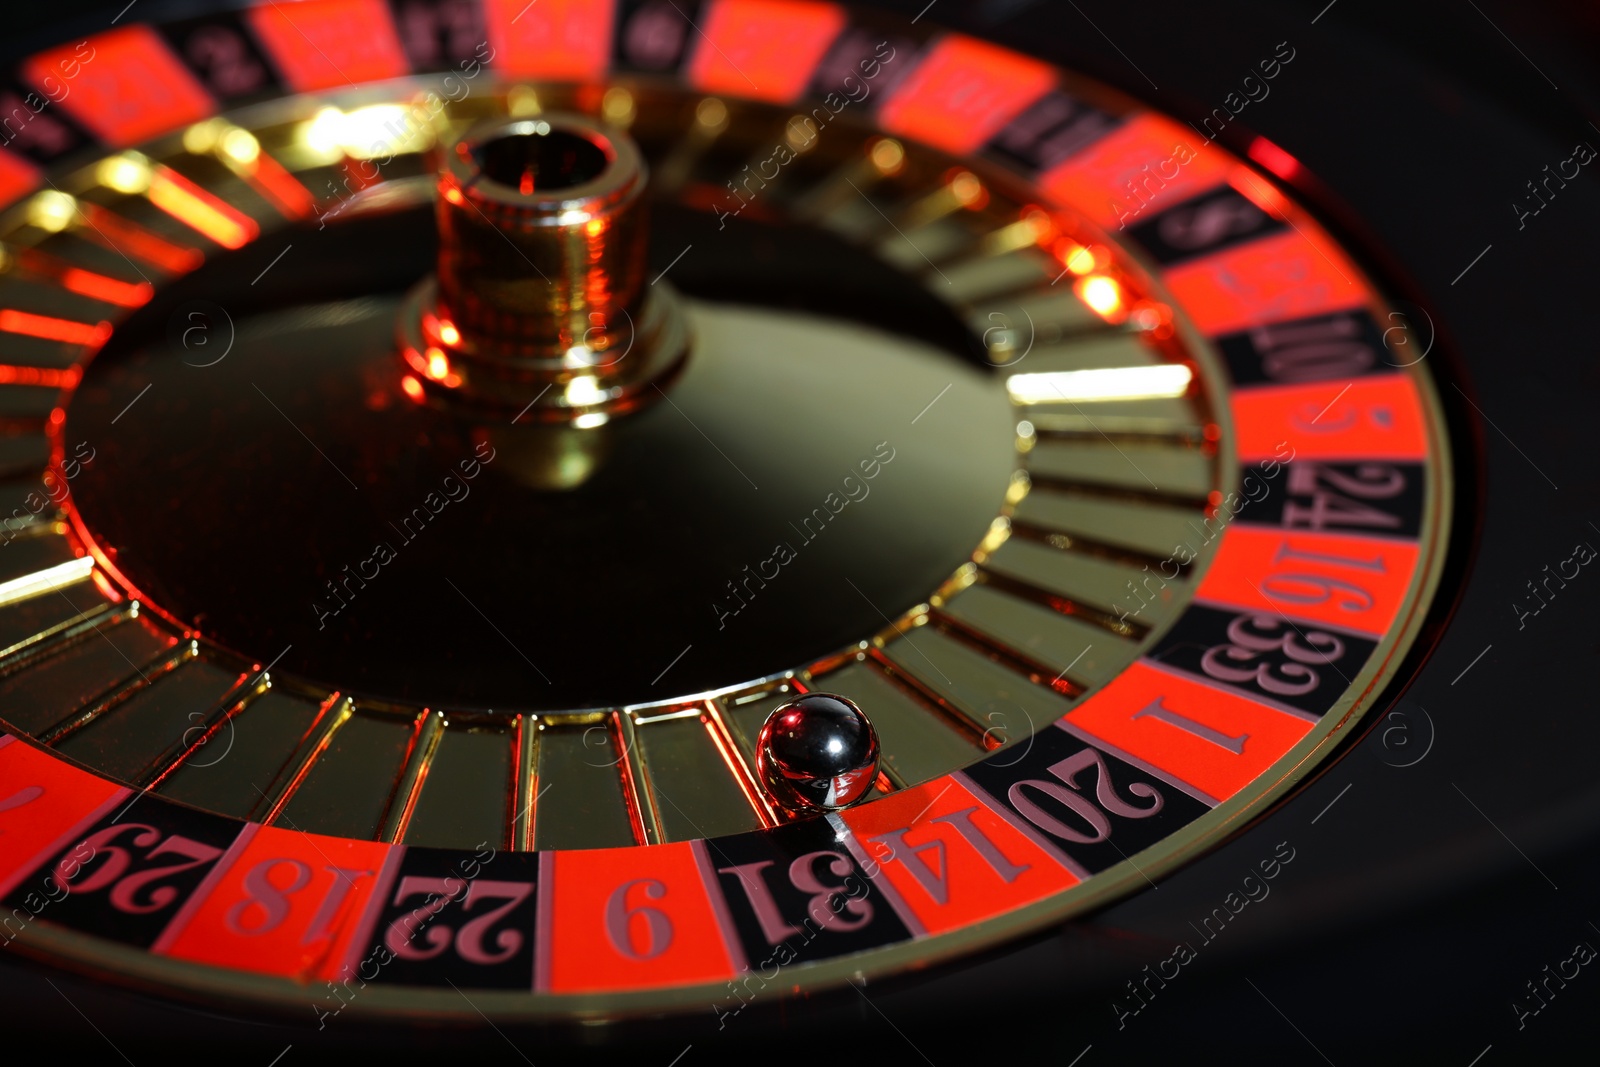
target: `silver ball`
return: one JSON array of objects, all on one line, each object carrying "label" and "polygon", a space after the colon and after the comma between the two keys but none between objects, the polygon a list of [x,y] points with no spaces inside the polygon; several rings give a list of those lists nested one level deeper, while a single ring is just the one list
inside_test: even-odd
[{"label": "silver ball", "polygon": [[801,810],[835,811],[851,805],[866,797],[877,777],[879,748],[875,731],[860,707],[845,697],[823,693],[807,693],[775,709],[764,724],[757,741],[757,769],[767,790],[785,807]]}]

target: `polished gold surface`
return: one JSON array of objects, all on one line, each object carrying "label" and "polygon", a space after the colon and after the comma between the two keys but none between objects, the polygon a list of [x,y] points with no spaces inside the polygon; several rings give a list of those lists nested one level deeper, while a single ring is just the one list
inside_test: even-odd
[{"label": "polished gold surface", "polygon": [[534,413],[534,420],[569,422],[581,429],[599,427],[612,415],[656,400],[656,390],[681,364],[688,342],[678,301],[668,286],[646,286],[648,227],[645,161],[627,133],[575,113],[551,113],[480,121],[441,149],[435,212],[439,236],[437,272],[411,293],[397,328],[402,355],[423,388],[437,396]]},{"label": "polished gold surface", "polygon": [[479,344],[495,343],[533,358],[558,356],[620,326],[625,311],[635,310],[645,284],[648,225],[645,165],[631,139],[577,114],[551,113],[534,118],[479,122],[442,150],[436,215],[440,236],[438,271],[440,311]]},{"label": "polished gold surface", "polygon": [[[848,121],[773,183],[769,218],[818,221],[911,275],[961,316],[1000,372],[945,392],[942,376],[898,417],[932,435],[949,435],[948,410],[997,404],[1016,467],[1009,485],[996,485],[996,520],[952,577],[917,604],[884,604],[882,629],[771,677],[733,678],[717,690],[667,693],[646,705],[472,714],[350,697],[292,676],[243,703],[229,698],[264,666],[187,634],[168,616],[138,621],[136,605],[104,603],[108,590],[79,580],[54,592],[76,597],[65,613],[27,579],[45,565],[0,569],[22,595],[0,608],[0,634],[15,642],[0,655],[0,718],[40,739],[68,720],[58,751],[197,806],[311,831],[464,848],[501,840],[513,848],[590,848],[699,838],[783,821],[751,772],[753,737],[768,710],[805,688],[854,692],[886,726],[884,791],[916,784],[965,765],[996,746],[1025,742],[1147,649],[1203,571],[1208,551],[1169,585],[1169,603],[1120,620],[1115,595],[1191,536],[1186,528],[1233,479],[1223,379],[1211,354],[1179,325],[1177,339],[1124,305],[1162,295],[1102,234],[1071,231],[1095,251],[1066,252],[1005,175],[968,173],[986,195],[975,197],[940,154],[878,137]],[[484,117],[523,120],[546,115],[543,105],[588,111],[637,132],[663,175],[657,189],[704,207],[726,177],[783,130],[785,112],[628,84],[603,93],[518,86],[475,94],[398,150],[385,182],[321,200],[320,212],[350,218],[376,217],[428,194],[422,155]],[[527,449],[530,487],[575,486],[607,460],[601,422],[625,411],[592,355],[616,350],[609,337],[561,367],[469,358],[466,334],[431,289],[415,293],[408,365],[422,393],[443,403],[468,394],[510,417],[540,418],[547,391],[562,433]],[[92,167],[62,178],[61,199],[36,198],[30,219],[0,237],[20,247],[43,244],[111,273],[128,273],[95,239],[83,208],[102,209],[180,253],[210,246]],[[340,107],[261,109],[235,126],[322,198],[362,155],[356,128],[400,104],[393,89],[338,97]],[[737,359],[827,347],[835,360],[806,368],[839,396],[864,387],[850,358],[886,345],[883,331],[828,332],[802,317],[690,302],[697,334],[731,343],[704,370],[711,384]],[[105,755],[122,724],[198,666],[207,680],[246,679],[219,697],[209,691],[160,710],[162,730],[179,724],[180,709],[241,735],[244,749],[217,774],[205,746],[189,744],[115,766]],[[150,159],[182,169],[265,227],[288,215],[241,182],[216,145],[150,146]],[[1123,869],[1088,888],[938,943],[945,954],[1112,896],[1137,877]],[[1187,841],[1169,841],[1140,861],[1156,874],[1245,812],[1245,799],[1206,815]],[[139,664],[179,663],[156,684],[124,699],[128,670],[113,663],[114,639]],[[68,365],[72,347],[5,336],[7,359]],[[6,391],[4,413],[45,426],[51,403]],[[1320,733],[1282,762],[1278,794],[1327,740]],[[26,523],[41,544],[65,544],[56,509]],[[890,950],[885,966],[926,962],[926,944]],[[55,312],[89,324],[115,312],[76,303]],[[744,411],[728,425],[759,434],[770,412]],[[643,999],[589,997],[597,1011],[639,1006]],[[846,961],[812,973],[833,982],[854,964]],[[1005,375],[1043,375],[1008,392]],[[1167,377],[1119,376],[1127,368],[1163,370]],[[30,704],[48,705],[52,718],[28,721]],[[490,1010],[525,1010],[499,993]],[[18,304],[33,299],[14,276]]]},{"label": "polished gold surface", "polygon": [[[346,171],[365,131],[404,103],[369,92],[332,104],[263,107],[228,120],[321,200],[314,215],[330,227],[434,198],[445,234],[435,281],[416,290],[400,315],[403,367],[430,401],[463,405],[526,484],[541,491],[581,485],[610,460],[609,426],[638,396],[676,395],[675,384],[723,393],[759,367],[771,397],[822,421],[859,408],[861,423],[891,400],[903,435],[934,435],[954,463],[973,463],[998,439],[1013,458],[1012,481],[995,483],[995,522],[954,576],[919,605],[875,604],[885,625],[856,644],[767,679],[733,679],[715,692],[673,694],[646,705],[495,716],[366,700],[277,676],[243,702],[230,689],[268,674],[200,640],[197,655],[222,684],[160,721],[169,738],[119,774],[200,807],[308,830],[443,846],[596,847],[691,839],[767,826],[788,818],[754,775],[756,736],[768,713],[803,685],[858,699],[882,734],[882,789],[916,785],[1031,735],[1131,662],[1192,590],[1184,575],[1168,584],[1169,603],[1119,622],[1117,597],[1204,515],[1208,493],[1227,490],[1225,436],[1217,431],[1221,374],[1190,339],[1153,329],[1161,320],[1091,307],[1078,283],[1115,274],[1118,299],[1134,300],[1150,283],[1110,245],[1065,217],[1045,216],[1005,173],[952,167],[948,157],[847,123],[797,155],[758,207],[763,219],[820,225],[913,278],[978,338],[985,367],[941,363],[920,340],[863,324],[672,295],[670,279],[640,273],[650,198],[704,204],[741,165],[793,130],[784,110],[624,84],[596,97],[560,87],[473,94],[397,149],[380,182],[351,189]],[[133,622],[87,581],[74,580],[61,596],[33,594],[0,605],[0,636],[13,640],[17,669],[0,681],[0,719],[36,736],[117,696],[131,673],[113,638],[135,663],[165,662],[180,636],[166,619]],[[207,242],[89,166],[11,216],[6,248],[39,248],[118,278],[130,273],[89,224],[139,226],[153,257],[191,254]],[[538,124],[603,139],[622,165],[564,189],[521,192],[521,172],[486,177],[473,148],[504,134],[540,137]],[[145,150],[151,164],[175,168],[266,228],[293,216],[238,177],[216,128]],[[54,508],[26,521],[0,561],[0,582],[26,579],[69,557]],[[29,280],[13,266],[0,280],[17,304],[92,323],[105,308]],[[92,765],[133,716],[97,711],[79,728],[72,749]],[[767,410],[722,411],[701,429],[724,444],[770,433]],[[71,346],[5,335],[0,357],[67,365]],[[213,766],[214,747],[232,742],[232,756]],[[23,409],[44,425],[48,403]],[[1167,377],[1116,377],[1129,368]]]}]

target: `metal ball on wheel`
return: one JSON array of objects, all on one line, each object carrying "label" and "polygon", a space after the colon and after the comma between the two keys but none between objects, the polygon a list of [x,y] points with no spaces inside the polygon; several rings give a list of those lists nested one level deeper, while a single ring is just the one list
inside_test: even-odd
[{"label": "metal ball on wheel", "polygon": [[877,777],[879,748],[876,732],[864,712],[846,697],[824,693],[808,693],[773,710],[758,737],[758,770],[768,791],[787,807],[800,810],[837,811],[864,799]]}]

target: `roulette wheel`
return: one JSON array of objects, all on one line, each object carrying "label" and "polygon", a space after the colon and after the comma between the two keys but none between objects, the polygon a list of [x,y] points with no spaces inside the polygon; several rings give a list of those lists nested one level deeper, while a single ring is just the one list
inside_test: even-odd
[{"label": "roulette wheel", "polygon": [[1013,2],[843,5],[805,0],[333,0],[139,4],[32,12],[0,85],[0,414],[8,513],[0,543],[0,973],[18,1046],[142,1060],[225,1049],[275,1062],[376,1054],[656,1062],[883,1054],[931,1062],[1045,1054],[1072,1064],[1263,1048],[1296,1061],[1546,1056],[1582,1035],[1597,881],[1585,574],[1600,542],[1594,469],[1577,435],[1597,385],[1579,315],[1594,266],[1592,15],[1374,11],[1357,4],[1119,10]]}]

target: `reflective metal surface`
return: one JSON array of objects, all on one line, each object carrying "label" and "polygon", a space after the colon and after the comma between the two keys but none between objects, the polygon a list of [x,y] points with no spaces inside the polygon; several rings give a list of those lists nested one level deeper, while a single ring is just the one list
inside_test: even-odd
[{"label": "reflective metal surface", "polygon": [[482,120],[441,149],[435,209],[439,238],[437,271],[411,292],[396,326],[402,359],[416,374],[407,388],[500,417],[570,423],[578,429],[597,429],[613,416],[656,401],[686,354],[688,343],[681,305],[668,285],[645,283],[649,232],[644,159],[628,134],[577,114],[559,113],[537,118]]},{"label": "reflective metal surface", "polygon": [[[225,359],[195,367],[166,338],[187,297],[181,282],[142,312],[92,366],[68,413],[68,435],[101,443],[103,460],[76,480],[73,495],[85,523],[132,584],[183,620],[246,654],[284,655],[276,667],[348,691],[449,707],[560,709],[638,703],[782,671],[874,632],[932,591],[972,552],[1002,504],[1015,457],[1010,409],[999,381],[958,357],[967,335],[955,318],[906,277],[819,233],[736,220],[719,239],[744,242],[750,253],[684,270],[691,293],[732,272],[751,299],[736,305],[688,301],[696,353],[664,404],[592,431],[456,416],[412,402],[391,349],[398,291],[432,264],[429,218],[419,210],[296,232],[293,259],[251,286],[260,269],[253,259],[208,267],[207,292],[234,278],[229,307],[276,306],[272,315],[237,314],[237,337]],[[885,325],[916,317],[924,337],[943,329],[948,349],[850,319],[753,305],[764,259],[785,268],[818,259],[834,282],[863,286]],[[656,270],[717,224],[711,215],[661,210]],[[110,425],[148,382],[148,394],[116,427]],[[778,284],[769,305],[805,295]]]},{"label": "reflective metal surface", "polygon": [[787,806],[804,811],[836,811],[847,807],[865,798],[878,774],[878,738],[869,719],[855,702],[834,694],[816,692],[805,694],[775,709],[757,739],[758,765],[764,785]]}]

